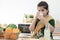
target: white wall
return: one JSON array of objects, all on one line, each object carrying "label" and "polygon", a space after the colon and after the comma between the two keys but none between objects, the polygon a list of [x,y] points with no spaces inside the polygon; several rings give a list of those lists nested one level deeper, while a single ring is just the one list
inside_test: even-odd
[{"label": "white wall", "polygon": [[50,10],[50,13],[55,19],[60,21],[60,0],[46,0],[49,4],[50,9],[49,7]]},{"label": "white wall", "polygon": [[[36,14],[34,13],[38,10],[36,9],[37,7],[37,3],[41,1],[39,0],[0,0],[0,23],[17,23],[15,24],[20,23],[21,23],[23,18],[23,14],[26,13],[31,13]],[[60,18],[59,12],[60,14],[59,10],[60,12],[60,6],[59,5],[60,1],[58,0],[44,0],[48,2],[50,9],[49,7],[50,11],[50,14],[54,16],[54,18],[59,19],[60,21],[59,17]]]}]

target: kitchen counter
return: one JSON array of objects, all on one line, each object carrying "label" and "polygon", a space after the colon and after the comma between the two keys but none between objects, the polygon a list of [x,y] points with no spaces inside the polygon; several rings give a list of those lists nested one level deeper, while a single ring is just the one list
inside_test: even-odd
[{"label": "kitchen counter", "polygon": [[[16,40],[45,40],[43,38],[39,39],[36,39],[28,38],[24,37],[26,38],[20,38],[20,37]],[[59,36],[54,36],[54,40],[60,40],[60,36],[58,37]],[[1,40],[7,40],[5,39],[0,39]]]}]

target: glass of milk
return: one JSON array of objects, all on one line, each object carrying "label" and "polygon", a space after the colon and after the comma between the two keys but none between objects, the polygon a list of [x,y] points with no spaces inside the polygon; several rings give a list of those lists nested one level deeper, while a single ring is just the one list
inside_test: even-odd
[{"label": "glass of milk", "polygon": [[43,16],[43,12],[40,12],[40,16]]}]

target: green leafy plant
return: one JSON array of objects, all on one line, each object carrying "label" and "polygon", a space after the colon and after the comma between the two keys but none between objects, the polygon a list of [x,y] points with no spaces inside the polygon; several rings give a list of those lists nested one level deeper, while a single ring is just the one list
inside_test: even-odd
[{"label": "green leafy plant", "polygon": [[30,14],[29,17],[30,18],[34,18],[34,15]]}]

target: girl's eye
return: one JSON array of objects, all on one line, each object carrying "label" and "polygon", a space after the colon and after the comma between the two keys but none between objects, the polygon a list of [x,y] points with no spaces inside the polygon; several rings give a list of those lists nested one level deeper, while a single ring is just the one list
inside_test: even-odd
[{"label": "girl's eye", "polygon": [[41,11],[39,10],[38,10],[39,12]]},{"label": "girl's eye", "polygon": [[43,9],[42,11],[44,11]]}]

